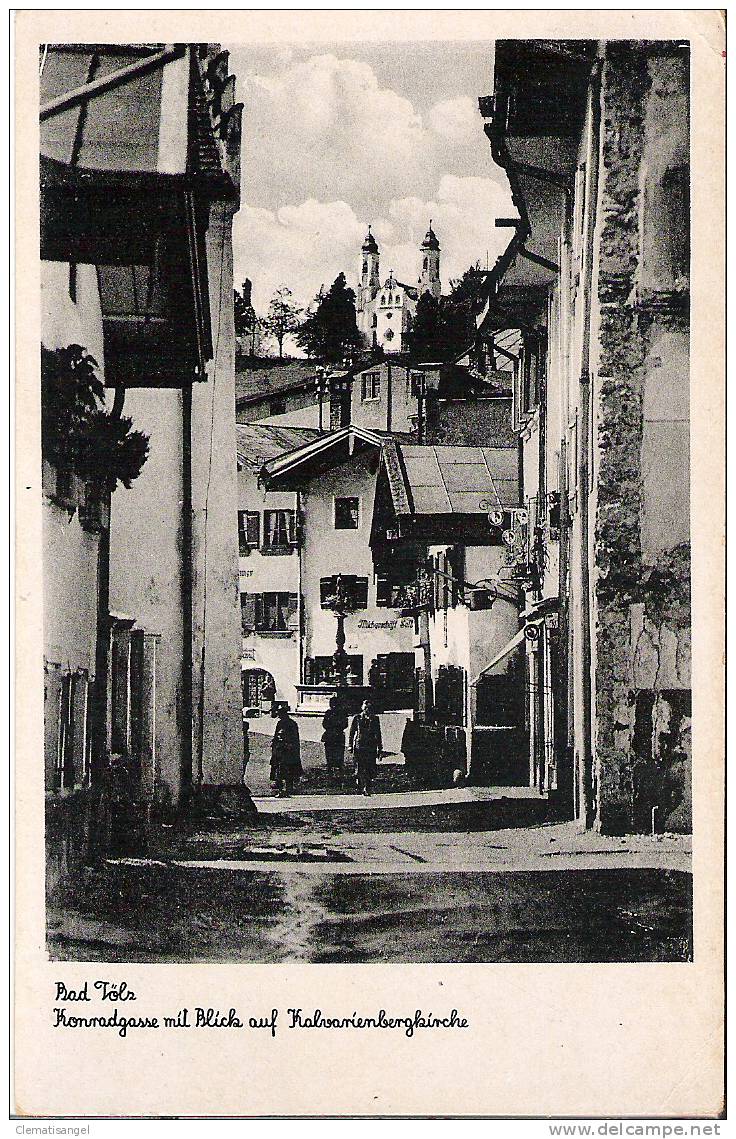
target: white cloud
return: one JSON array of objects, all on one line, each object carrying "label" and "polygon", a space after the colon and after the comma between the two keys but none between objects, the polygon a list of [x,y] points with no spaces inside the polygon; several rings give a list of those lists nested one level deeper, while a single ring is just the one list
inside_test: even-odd
[{"label": "white cloud", "polygon": [[[301,305],[309,302],[323,283],[327,286],[343,271],[353,288],[357,283],[361,246],[366,230],[366,221],[358,217],[352,207],[344,201],[321,202],[309,198],[297,206],[285,206],[273,212],[244,205],[236,219],[236,283],[248,275],[254,283],[254,303],[258,311],[265,311],[271,293],[282,284],[288,285]],[[449,291],[449,282],[477,261],[491,265],[508,242],[508,231],[494,229],[495,216],[508,216],[510,208],[509,193],[491,178],[441,176],[434,198],[406,197],[389,200],[386,215],[374,219],[372,228],[381,248],[381,277],[393,269],[397,276],[408,283],[416,282],[419,268],[419,245],[425,234],[430,218],[441,243],[441,273],[444,291]]]},{"label": "white cloud", "polygon": [[238,285],[247,276],[253,281],[253,300],[257,311],[265,314],[271,294],[284,283],[289,286],[298,304],[307,305],[322,284],[329,285],[341,271],[354,278],[365,227],[345,202],[321,202],[309,199],[296,206],[286,206],[274,211],[243,205],[235,220],[235,280]]},{"label": "white cloud", "polygon": [[240,89],[245,106],[243,147],[244,195],[247,199],[278,204],[313,197],[325,202],[337,196],[352,202],[371,202],[379,185],[388,194],[399,192],[410,180],[423,186],[432,174],[431,134],[410,101],[389,88],[382,88],[369,64],[328,54],[290,61],[281,71],[271,75],[245,74]]},{"label": "white cloud", "polygon": [[453,144],[471,145],[475,143],[482,145],[483,140],[482,123],[476,102],[469,97],[458,97],[436,103],[430,110],[428,118],[431,128],[444,139]]},{"label": "white cloud", "polygon": [[361,244],[369,222],[380,245],[382,276],[392,268],[402,281],[417,281],[420,244],[431,217],[442,246],[441,272],[444,289],[473,262],[492,263],[508,241],[508,231],[494,229],[495,216],[509,216],[512,209],[505,174],[494,167],[474,100],[465,96],[425,102],[424,118],[409,98],[381,84],[370,64],[328,52],[308,56],[293,54],[255,58],[241,48],[232,63],[239,78],[239,97],[244,101],[242,207],[235,220],[235,283],[251,277],[256,310],[265,312],[272,292],[287,283],[301,305],[309,302],[322,284],[328,286],[342,270],[353,287],[357,284]]}]

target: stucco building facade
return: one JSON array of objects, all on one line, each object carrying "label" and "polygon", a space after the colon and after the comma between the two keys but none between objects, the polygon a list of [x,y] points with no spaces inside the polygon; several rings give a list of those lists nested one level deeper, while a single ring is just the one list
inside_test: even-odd
[{"label": "stucco building facade", "polygon": [[[90,487],[60,466],[44,462],[44,602],[48,826],[56,873],[89,842],[95,806],[107,793],[113,756],[141,813],[181,805],[200,785],[238,782],[242,751],[236,539],[231,514],[236,499],[232,274],[232,220],[239,201],[241,104],[236,104],[227,55],[214,46],[132,47],[69,46],[47,50],[41,75],[42,289],[42,344],[51,351],[79,344],[94,360],[110,418],[129,417],[148,438],[148,457],[133,484],[90,497]],[[120,119],[137,126],[120,144]]]},{"label": "stucco building facade", "polygon": [[523,500],[528,512],[513,549],[517,579],[525,590],[527,716],[530,724],[530,769],[534,781],[584,824],[606,831],[688,829],[690,825],[690,692],[689,345],[689,74],[687,45],[677,42],[501,41],[496,44],[494,95],[480,101],[494,157],[507,172],[519,218],[502,221],[514,229],[513,239],[497,266],[479,327],[512,350],[514,377],[514,423],[522,448]]}]

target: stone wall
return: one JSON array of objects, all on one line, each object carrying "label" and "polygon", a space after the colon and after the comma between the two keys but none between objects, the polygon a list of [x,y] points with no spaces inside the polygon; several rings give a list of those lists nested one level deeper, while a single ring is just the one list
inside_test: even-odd
[{"label": "stone wall", "polygon": [[[604,68],[597,292],[597,377],[594,388],[596,419],[595,469],[596,473],[595,551],[593,614],[595,626],[594,749],[594,795],[597,802],[597,825],[604,831],[687,829],[690,825],[689,626],[689,552],[686,501],[670,502],[673,477],[681,495],[689,483],[679,457],[687,450],[687,409],[683,411],[682,361],[687,371],[686,345],[669,380],[660,373],[662,359],[651,348],[661,337],[664,312],[686,337],[687,319],[680,288],[673,305],[671,296],[643,294],[640,285],[646,275],[641,251],[657,245],[650,214],[646,244],[642,240],[649,184],[659,173],[649,159],[660,147],[657,122],[665,133],[671,131],[672,119],[651,114],[652,101],[664,98],[658,55],[663,45],[614,44],[608,46]],[[655,383],[658,387],[657,418],[646,413]],[[660,511],[669,500],[676,523],[668,526]],[[656,542],[651,539],[652,517],[659,514]],[[663,433],[654,423],[671,423],[672,429]],[[667,74],[671,85],[675,81],[668,61]],[[642,551],[642,524],[648,548]],[[666,214],[654,222],[662,229]],[[680,462],[675,476],[668,468]]]}]

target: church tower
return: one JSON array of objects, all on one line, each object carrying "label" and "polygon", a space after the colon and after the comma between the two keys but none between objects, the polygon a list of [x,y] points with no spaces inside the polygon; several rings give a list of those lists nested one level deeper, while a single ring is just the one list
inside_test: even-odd
[{"label": "church tower", "polygon": [[430,218],[429,229],[420,247],[421,269],[418,285],[419,296],[429,291],[434,297],[439,298],[441,294],[440,269],[440,247],[439,242],[432,228],[432,223]]},{"label": "church tower", "polygon": [[356,308],[357,326],[368,346],[375,346],[375,330],[377,322],[375,311],[375,299],[380,288],[379,269],[379,248],[369,226],[361,251],[361,268]]},{"label": "church tower", "polygon": [[370,225],[362,247],[362,258],[360,280],[360,295],[364,305],[371,300],[380,287],[379,274],[379,249],[376,241],[371,232]]}]

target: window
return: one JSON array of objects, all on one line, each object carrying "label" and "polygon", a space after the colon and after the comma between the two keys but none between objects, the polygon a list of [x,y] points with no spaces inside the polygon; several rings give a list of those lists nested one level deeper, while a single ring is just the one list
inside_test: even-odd
[{"label": "window", "polygon": [[363,263],[362,272],[364,276],[367,275],[368,271],[368,265],[367,260],[364,260]]},{"label": "window", "polygon": [[412,600],[412,588],[416,584],[418,568],[414,563],[405,563],[376,571],[376,606],[401,609],[410,607]]},{"label": "window", "polygon": [[423,260],[423,266],[424,270],[428,270],[428,258],[425,256]]},{"label": "window", "polygon": [[294,626],[298,607],[298,600],[297,595],[284,592],[267,592],[262,594],[262,611],[260,628],[264,631],[285,631]]},{"label": "window", "polygon": [[381,300],[381,305],[385,305],[386,303],[386,299],[385,295],[382,295]]},{"label": "window", "polygon": [[287,632],[296,627],[298,616],[298,595],[286,592],[268,592],[260,594],[241,593],[241,613],[243,633],[262,632]]},{"label": "window", "polygon": [[52,786],[54,790],[69,789],[81,784],[87,776],[88,760],[88,741],[87,737],[88,717],[88,676],[84,670],[73,673],[67,672],[53,678],[56,708],[56,746],[54,758]]},{"label": "window", "polygon": [[279,415],[286,412],[286,398],[282,396],[277,396],[269,400],[269,415]]},{"label": "window", "polygon": [[465,721],[465,701],[466,679],[465,671],[462,667],[451,665],[446,666],[440,665],[435,683],[435,715],[437,724],[452,725],[463,725]]},{"label": "window", "polygon": [[394,333],[393,331],[390,327],[385,334],[385,339],[391,341],[394,337]]},{"label": "window", "polygon": [[360,507],[359,498],[355,497],[336,497],[334,501],[334,528],[340,530],[359,528],[359,521]]},{"label": "window", "polygon": [[287,550],[296,544],[295,531],[295,516],[293,510],[273,510],[264,512],[263,550]]},{"label": "window", "polygon": [[420,398],[422,391],[422,372],[407,372],[407,398]]},{"label": "window", "polygon": [[415,688],[415,659],[413,653],[395,653],[379,654],[372,663],[369,672],[369,683],[371,687],[381,693],[380,706],[385,710],[413,707]]},{"label": "window", "polygon": [[377,314],[373,313],[371,320],[371,324],[372,328],[376,328],[377,326]]},{"label": "window", "polygon": [[[305,682],[311,685],[328,684],[334,682],[334,660],[332,656],[316,656],[305,660]],[[350,683],[357,685],[363,685],[363,655],[348,655],[348,675]]]},{"label": "window", "polygon": [[515,428],[519,429],[532,413],[539,403],[545,363],[545,346],[543,340],[536,336],[525,336],[520,357],[514,369],[514,393],[513,420]]},{"label": "window", "polygon": [[[368,604],[368,578],[351,575],[341,574],[342,589],[351,602],[353,609],[366,609]],[[331,601],[337,590],[337,575],[320,579],[320,598],[321,608],[328,610],[331,606]]]},{"label": "window", "polygon": [[241,556],[248,554],[250,550],[258,547],[260,540],[260,513],[256,511],[238,511],[239,552]]},{"label": "window", "polygon": [[381,376],[380,372],[369,372],[363,374],[361,378],[361,395],[362,401],[376,400],[380,398],[381,384]]}]

